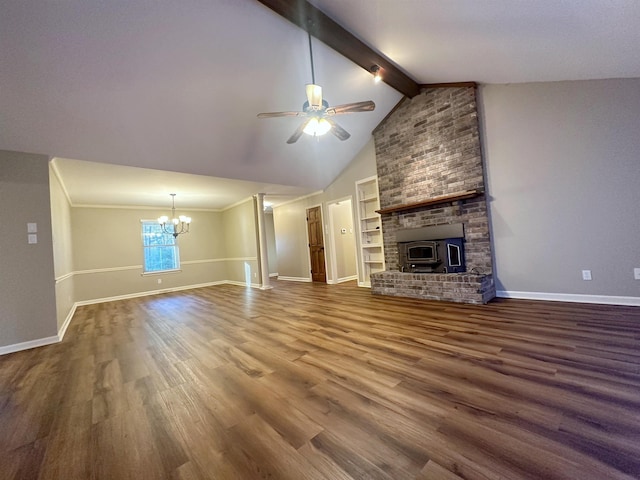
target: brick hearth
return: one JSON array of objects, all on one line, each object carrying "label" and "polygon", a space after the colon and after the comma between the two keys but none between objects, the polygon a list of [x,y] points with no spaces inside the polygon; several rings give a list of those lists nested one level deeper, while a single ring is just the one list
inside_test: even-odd
[{"label": "brick hearth", "polygon": [[482,275],[463,273],[435,274],[418,274],[393,271],[378,272],[372,278],[372,292],[376,294],[428,299],[462,303],[483,304],[495,297],[495,287],[492,275]]}]

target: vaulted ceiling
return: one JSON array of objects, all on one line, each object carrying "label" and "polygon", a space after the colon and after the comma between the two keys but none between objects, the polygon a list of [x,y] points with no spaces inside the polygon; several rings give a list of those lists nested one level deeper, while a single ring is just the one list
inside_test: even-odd
[{"label": "vaulted ceiling", "polygon": [[[69,0],[2,0],[0,22],[0,148],[110,164],[224,178],[228,187],[239,181],[236,194],[206,204],[217,209],[256,188],[275,194],[295,195],[327,187],[370,139],[371,132],[401,98],[403,93],[386,84],[374,84],[365,64],[372,58],[385,65],[390,76],[393,66],[415,84],[470,81],[482,83],[505,83],[623,77],[640,77],[640,2],[629,0],[536,1],[464,0],[445,2],[433,0],[311,0],[314,6],[347,30],[371,51],[353,47],[333,30],[328,36],[322,22],[310,25],[315,35],[344,52],[344,56],[317,39],[313,40],[316,82],[323,86],[325,98],[333,105],[364,100],[374,100],[376,111],[339,116],[337,121],[353,135],[344,143],[331,134],[316,140],[305,135],[294,146],[285,143],[300,122],[299,118],[257,119],[259,111],[300,110],[305,99],[305,84],[311,82],[309,51],[306,32],[264,4],[299,14],[301,1],[212,0],[204,1],[133,0],[129,1]],[[188,181],[184,187],[157,186],[157,200],[139,198],[145,204],[166,204],[166,191],[189,187]],[[76,184],[92,182],[94,193],[100,189],[100,178],[79,177],[76,171]],[[87,203],[80,190],[67,186],[74,203]],[[153,190],[152,177],[142,176],[146,190]],[[63,179],[73,162],[60,162]],[[115,175],[115,180],[128,175],[126,169]],[[216,189],[216,183],[207,183],[206,190]],[[133,185],[130,193],[142,189]]]}]

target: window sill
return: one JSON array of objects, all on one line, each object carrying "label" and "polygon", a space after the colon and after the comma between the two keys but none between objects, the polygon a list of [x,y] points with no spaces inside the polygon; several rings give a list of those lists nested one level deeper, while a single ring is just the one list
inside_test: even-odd
[{"label": "window sill", "polygon": [[171,270],[156,271],[150,272],[145,272],[141,273],[141,276],[146,276],[161,275],[179,273],[183,271],[180,269],[173,269]]}]

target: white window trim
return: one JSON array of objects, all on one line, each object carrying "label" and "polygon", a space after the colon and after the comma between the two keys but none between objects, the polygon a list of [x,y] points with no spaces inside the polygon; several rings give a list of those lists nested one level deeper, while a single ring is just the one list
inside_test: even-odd
[{"label": "white window trim", "polygon": [[174,269],[160,270],[149,271],[145,271],[145,248],[144,241],[144,234],[142,231],[142,225],[145,223],[157,223],[157,219],[140,219],[141,228],[140,232],[141,236],[142,258],[143,259],[142,266],[143,271],[140,276],[148,276],[178,273],[182,272],[180,256],[179,247],[176,240],[173,246],[176,247],[176,252],[177,262],[178,268]]}]

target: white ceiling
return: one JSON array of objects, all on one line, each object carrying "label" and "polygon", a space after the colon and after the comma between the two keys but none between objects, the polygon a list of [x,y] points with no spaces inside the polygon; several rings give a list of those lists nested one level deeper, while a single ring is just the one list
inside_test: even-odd
[{"label": "white ceiling", "polygon": [[[100,0],[0,0],[0,148],[115,165],[179,172],[196,176],[169,176],[137,170],[102,169],[99,174],[78,162],[60,161],[58,167],[74,204],[120,204],[153,205],[174,190],[185,200],[184,207],[219,208],[245,198],[254,188],[287,195],[303,194],[327,187],[367,142],[373,129],[402,97],[388,85],[372,83],[370,74],[319,42],[314,40],[315,75],[330,105],[374,99],[376,111],[338,116],[339,123],[353,135],[345,143],[330,135],[317,140],[304,135],[294,146],[285,143],[298,124],[297,118],[256,119],[257,112],[300,109],[305,99],[304,85],[311,82],[306,33],[254,0],[167,1],[163,0],[104,1]],[[503,83],[640,76],[640,3],[636,0],[540,0],[536,1],[480,0],[312,0],[313,4],[403,69],[419,83],[470,81]],[[204,179],[200,176],[221,177],[227,180]]]},{"label": "white ceiling", "polygon": [[265,200],[274,206],[308,194],[309,190],[303,187],[290,186],[174,172],[60,158],[56,157],[52,162],[57,175],[61,180],[73,206],[124,206],[167,207],[171,205],[171,192],[176,194],[176,207],[198,209],[221,210],[258,193],[265,193]]}]

